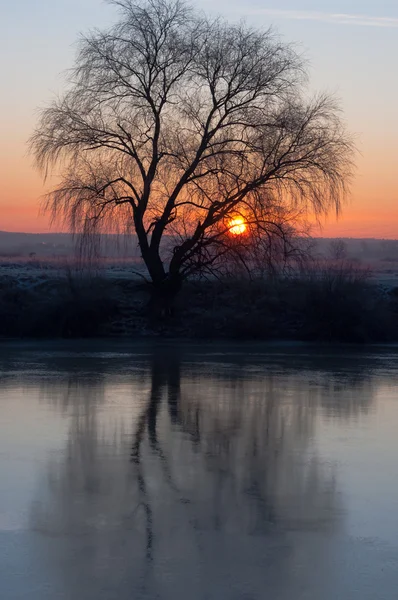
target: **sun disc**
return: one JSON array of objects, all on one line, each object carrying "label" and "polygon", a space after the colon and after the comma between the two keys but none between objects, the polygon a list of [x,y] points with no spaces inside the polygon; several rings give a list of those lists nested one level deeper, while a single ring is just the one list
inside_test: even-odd
[{"label": "sun disc", "polygon": [[229,228],[229,232],[233,235],[241,235],[246,232],[247,227],[242,217],[237,217],[232,219],[231,219],[228,226]]}]

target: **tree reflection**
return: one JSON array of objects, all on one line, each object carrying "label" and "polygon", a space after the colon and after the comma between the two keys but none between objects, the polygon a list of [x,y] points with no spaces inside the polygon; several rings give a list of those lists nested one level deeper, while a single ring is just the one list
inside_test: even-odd
[{"label": "tree reflection", "polygon": [[[298,550],[288,536],[291,531],[336,531],[344,526],[334,467],[321,462],[313,442],[320,413],[326,413],[347,419],[366,409],[374,396],[374,380],[364,372],[353,377],[351,371],[328,368],[288,367],[281,362],[235,365],[227,357],[216,361],[186,357],[177,349],[159,348],[143,361],[139,376],[129,383],[130,373],[123,380],[123,403],[130,392],[134,415],[112,403],[112,395],[121,394],[110,374],[94,385],[91,376],[84,381],[74,374],[60,405],[70,407],[70,427],[64,455],[49,461],[47,478],[32,510],[32,527],[48,537],[63,536],[68,542],[68,553],[82,552],[82,564],[61,561],[53,544],[48,560],[60,565],[67,586],[79,586],[90,577],[93,598],[100,595],[105,579],[111,579],[121,598],[142,594],[151,597],[163,597],[160,571],[168,572],[173,585],[177,576],[182,586],[195,576],[203,587],[215,585],[215,579],[225,577],[224,553],[238,570],[270,546],[278,569],[285,575],[293,570]],[[191,592],[190,597],[203,598],[205,594]],[[214,574],[214,560],[218,566]]]}]

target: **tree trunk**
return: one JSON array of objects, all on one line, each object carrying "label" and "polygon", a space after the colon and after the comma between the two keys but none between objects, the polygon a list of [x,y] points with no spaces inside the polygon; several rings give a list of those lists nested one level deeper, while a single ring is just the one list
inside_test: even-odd
[{"label": "tree trunk", "polygon": [[172,316],[174,307],[175,300],[182,286],[182,277],[178,274],[173,274],[173,276],[167,274],[162,280],[152,282],[151,297],[149,303],[150,314],[154,317],[160,319],[165,319]]}]

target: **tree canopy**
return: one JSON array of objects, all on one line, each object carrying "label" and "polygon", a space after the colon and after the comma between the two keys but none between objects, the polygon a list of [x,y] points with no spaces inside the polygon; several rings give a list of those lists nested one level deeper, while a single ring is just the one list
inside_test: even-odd
[{"label": "tree canopy", "polygon": [[220,18],[212,19],[179,0],[111,0],[119,8],[119,20],[107,30],[95,30],[81,38],[78,53],[64,94],[42,110],[37,129],[30,140],[38,167],[46,173],[58,167],[61,174],[60,184],[48,196],[46,205],[55,218],[64,219],[73,231],[89,235],[95,232],[117,230],[135,231],[143,258],[154,286],[175,285],[196,270],[210,269],[219,256],[229,248],[228,239],[231,219],[239,215],[247,226],[247,235],[267,232],[275,214],[280,215],[282,209],[309,208],[317,214],[339,209],[344,198],[352,167],[352,141],[346,131],[335,99],[324,94],[308,98],[305,65],[293,46],[281,41],[273,31],[253,28],[244,23],[229,23]]}]

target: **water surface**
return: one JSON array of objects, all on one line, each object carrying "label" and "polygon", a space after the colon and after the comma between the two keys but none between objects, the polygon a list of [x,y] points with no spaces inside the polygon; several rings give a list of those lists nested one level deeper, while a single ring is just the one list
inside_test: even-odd
[{"label": "water surface", "polygon": [[70,343],[2,344],[0,353],[0,597],[6,600],[137,600],[141,599],[206,600],[277,600],[396,599],[398,587],[398,353],[388,349],[361,350],[294,347],[232,346],[74,342]]}]

